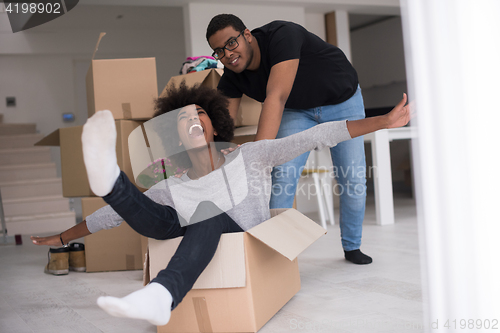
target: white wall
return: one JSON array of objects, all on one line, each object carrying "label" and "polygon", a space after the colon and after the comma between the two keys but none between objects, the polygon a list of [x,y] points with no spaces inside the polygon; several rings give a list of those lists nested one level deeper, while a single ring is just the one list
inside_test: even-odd
[{"label": "white wall", "polygon": [[[86,121],[86,101],[81,98],[84,85],[85,74],[100,32],[104,30],[108,34],[103,38],[95,59],[113,58],[156,57],[159,90],[161,91],[171,76],[177,75],[185,56],[184,34],[182,20],[182,8],[165,7],[141,9],[115,6],[109,7],[79,6],[72,11],[58,19],[36,28],[14,34],[8,31],[9,27],[5,25],[6,14],[0,12],[0,113],[4,113],[4,122],[9,123],[36,122],[38,130],[43,134],[47,134],[60,127],[79,125]],[[64,124],[61,120],[64,112],[73,112],[77,117],[75,123]],[[6,108],[5,101],[6,96],[15,96],[17,100],[17,108]],[[120,20],[116,20],[117,12],[125,17]]]},{"label": "white wall", "polygon": [[[0,56],[0,99],[0,113],[4,113],[4,123],[36,123],[39,130],[43,133],[48,133],[60,127],[64,127],[61,118],[61,114],[67,112],[73,112],[75,105],[73,82],[73,67],[72,58],[65,56],[48,56],[44,55],[34,56],[25,55],[9,56]],[[5,96],[16,96],[17,106],[6,108],[5,103]]]},{"label": "white wall", "polygon": [[321,13],[306,12],[305,15],[305,22],[304,27],[309,31],[315,34],[319,37],[324,40],[326,40],[325,18],[325,14]]},{"label": "white wall", "polygon": [[366,108],[384,107],[394,105],[401,99],[402,93],[407,91],[406,86],[406,80],[405,63],[401,21],[401,17],[394,17],[394,18],[351,32],[352,62],[358,73],[361,88],[363,89],[363,95]]}]

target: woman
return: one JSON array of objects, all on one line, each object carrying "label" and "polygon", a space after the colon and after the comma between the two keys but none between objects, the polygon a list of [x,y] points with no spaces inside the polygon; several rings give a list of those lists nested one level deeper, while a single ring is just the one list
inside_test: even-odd
[{"label": "woman", "polygon": [[116,132],[110,111],[99,111],[85,123],[82,138],[84,159],[91,188],[96,195],[101,196],[110,205],[99,210],[74,227],[58,235],[47,237],[32,237],[34,244],[59,246],[72,240],[101,230],[115,227],[124,219],[134,230],[145,236],[157,239],[167,239],[184,236],[176,252],[166,268],[144,288],[123,298],[99,297],[98,305],[113,316],[144,319],[155,325],[164,325],[169,321],[170,311],[178,305],[213,257],[222,233],[245,231],[270,218],[269,205],[272,167],[288,161],[305,152],[327,146],[331,147],[340,142],[381,129],[403,126],[409,121],[410,115],[405,94],[399,104],[387,115],[354,121],[329,122],[285,138],[246,143],[225,156],[216,148],[214,142],[228,141],[232,139],[233,125],[227,109],[227,99],[214,90],[198,86],[189,88],[183,83],[179,88],[172,87],[168,93],[168,97],[157,99],[155,116],[160,116],[175,109],[178,139],[173,139],[175,145],[184,146],[190,162],[189,170],[181,178],[171,177],[155,185],[142,195],[117,167],[115,150]]}]

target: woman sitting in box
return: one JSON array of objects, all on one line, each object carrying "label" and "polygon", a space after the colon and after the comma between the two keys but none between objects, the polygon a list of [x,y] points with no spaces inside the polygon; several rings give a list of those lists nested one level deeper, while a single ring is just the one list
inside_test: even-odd
[{"label": "woman sitting in box", "polygon": [[[180,177],[171,177],[156,184],[143,194],[129,180],[118,166],[115,152],[116,134],[114,119],[109,111],[98,112],[88,120],[83,129],[82,139],[84,158],[91,189],[97,195],[102,197],[109,205],[97,211],[75,226],[58,235],[47,237],[32,237],[34,244],[58,246],[66,244],[70,241],[101,230],[118,226],[124,219],[137,232],[147,237],[164,240],[184,236],[175,254],[167,266],[145,287],[123,298],[98,297],[97,304],[112,316],[144,319],[155,325],[164,325],[169,321],[171,310],[178,305],[211,260],[217,248],[221,234],[245,231],[270,218],[269,205],[271,186],[271,169],[308,151],[326,146],[331,147],[340,142],[381,129],[403,126],[409,122],[410,114],[405,95],[399,104],[387,115],[352,121],[329,122],[285,138],[245,143],[227,155],[222,154],[216,142],[228,142],[232,139],[234,126],[227,110],[228,100],[215,90],[199,86],[189,88],[182,84],[178,88],[172,87],[167,96],[156,101],[156,116],[174,115],[173,123],[176,128],[176,135],[168,140],[171,147],[182,147],[184,155],[188,157],[188,171]],[[172,135],[172,131],[160,131],[167,136]]]}]

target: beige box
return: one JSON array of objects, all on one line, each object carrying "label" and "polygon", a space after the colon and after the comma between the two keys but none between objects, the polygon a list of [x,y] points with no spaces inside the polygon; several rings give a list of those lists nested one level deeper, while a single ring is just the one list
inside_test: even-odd
[{"label": "beige box", "polygon": [[[209,69],[202,71],[172,77],[160,95],[163,98],[166,94],[166,90],[170,84],[174,84],[178,86],[184,79],[187,86],[192,86],[197,83],[199,83],[203,86],[207,86],[216,89],[224,70],[218,68],[216,69]],[[258,123],[261,111],[262,105],[261,103],[243,94],[235,125],[237,127],[258,125]]]},{"label": "beige box", "polygon": [[232,141],[232,143],[239,144],[243,144],[247,142],[251,142],[255,141],[255,137],[257,132],[258,125],[254,125],[252,126],[246,126],[235,128],[234,133],[234,137]]},{"label": "beige box", "polygon": [[[128,119],[143,120],[152,118],[154,113],[154,101],[158,96],[158,90],[155,58],[110,59],[94,60],[95,52],[94,50],[94,55],[86,77],[88,116],[91,117],[96,111],[105,110],[111,110],[115,119]],[[96,47],[97,48],[103,35],[102,33]]]},{"label": "beige box", "polygon": [[[143,269],[143,265],[145,253],[145,249],[142,244],[147,238],[142,236],[134,231],[127,223],[122,222],[121,226],[106,230],[102,230],[94,234],[84,237],[85,248],[86,266],[86,272],[118,271],[127,270],[136,270]],[[97,210],[107,205],[104,199],[97,197],[91,198],[82,198],[82,216],[85,218]]]},{"label": "beige box", "polygon": [[[176,332],[256,332],[300,290],[300,279],[297,256],[326,232],[323,228],[294,209],[272,211],[272,218],[245,232],[223,234],[214,258],[199,277],[193,288],[173,312],[169,324],[157,328],[159,333]],[[149,239],[149,263],[150,277],[155,277],[161,269],[165,268],[176,250],[182,238],[162,241]]]},{"label": "beige box", "polygon": [[[60,146],[61,150],[61,166],[63,193],[63,197],[80,197],[95,196],[91,190],[89,184],[83,157],[81,138],[83,126],[74,126],[76,127],[61,128],[53,132],[35,144],[35,146]],[[124,171],[134,184],[134,180],[130,158],[128,144],[128,136],[134,129],[142,124],[142,121],[120,120],[115,121],[117,133],[117,142],[116,146],[117,160],[120,169]],[[138,187],[141,191],[145,191],[145,189]]]}]

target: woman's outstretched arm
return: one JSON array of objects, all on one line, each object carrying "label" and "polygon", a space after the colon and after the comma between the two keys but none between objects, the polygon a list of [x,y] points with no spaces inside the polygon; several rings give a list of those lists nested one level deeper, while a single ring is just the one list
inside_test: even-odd
[{"label": "woman's outstretched arm", "polygon": [[242,145],[241,149],[246,151],[247,156],[253,160],[261,162],[272,167],[282,164],[306,152],[316,149],[320,150],[325,147],[332,147],[343,141],[347,140],[382,129],[401,127],[407,124],[410,119],[410,107],[406,104],[406,93],[403,98],[391,112],[385,115],[358,120],[346,121],[336,121],[328,122],[318,125],[306,130],[283,138],[272,140],[264,140]]},{"label": "woman's outstretched arm", "polygon": [[347,128],[351,137],[352,138],[367,134],[382,129],[396,128],[399,127],[404,126],[410,121],[410,106],[406,105],[407,97],[405,93],[402,100],[387,114],[380,116],[351,121],[347,121]]},{"label": "woman's outstretched arm", "polygon": [[64,231],[60,234],[44,237],[32,236],[30,237],[34,244],[39,245],[60,246],[68,244],[71,241],[91,234],[86,225],[86,219],[71,228]]}]

